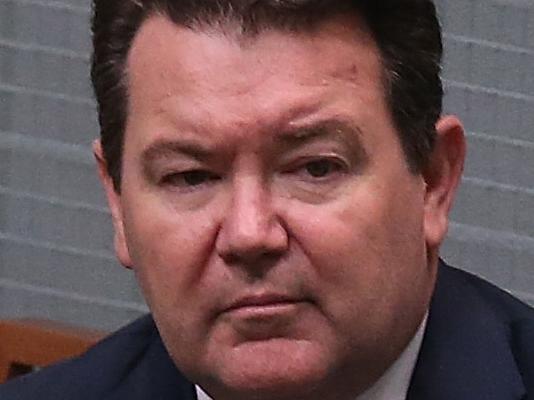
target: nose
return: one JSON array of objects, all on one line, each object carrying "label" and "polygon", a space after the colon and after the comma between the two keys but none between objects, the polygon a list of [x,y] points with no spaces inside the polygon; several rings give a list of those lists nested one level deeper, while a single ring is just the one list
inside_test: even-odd
[{"label": "nose", "polygon": [[225,212],[216,243],[216,249],[220,257],[228,264],[236,264],[261,269],[266,263],[270,263],[281,256],[288,248],[288,234],[273,206],[273,199],[265,184],[252,177],[245,177],[235,182],[232,189],[231,201]]}]

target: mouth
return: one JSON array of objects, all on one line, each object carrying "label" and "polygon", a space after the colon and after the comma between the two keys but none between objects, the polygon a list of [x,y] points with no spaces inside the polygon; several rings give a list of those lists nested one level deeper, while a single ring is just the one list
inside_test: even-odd
[{"label": "mouth", "polygon": [[223,313],[244,317],[266,317],[273,315],[290,312],[301,303],[305,302],[305,300],[293,297],[276,294],[261,294],[242,297],[232,302],[228,307],[224,309]]},{"label": "mouth", "polygon": [[295,336],[304,317],[308,311],[308,307],[310,302],[302,298],[271,293],[262,293],[240,297],[233,301],[223,311],[221,315],[223,321],[237,334],[238,342],[251,342],[266,341],[278,338],[287,338]]}]

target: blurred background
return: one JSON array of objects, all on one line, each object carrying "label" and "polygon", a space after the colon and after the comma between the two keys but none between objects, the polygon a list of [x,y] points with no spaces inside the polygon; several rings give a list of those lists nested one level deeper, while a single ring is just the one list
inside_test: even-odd
[{"label": "blurred background", "polygon": [[[88,78],[90,41],[89,26],[90,0],[0,0],[0,317],[41,317],[107,330],[115,329],[147,311],[131,272],[120,267],[113,254],[111,222],[93,162],[90,144],[98,135],[95,106]],[[469,152],[465,177],[453,214],[453,222],[442,254],[449,262],[487,278],[534,305],[534,0],[436,0],[444,28],[446,53],[443,73],[446,88],[445,111],[459,115],[465,123],[468,133]]]}]

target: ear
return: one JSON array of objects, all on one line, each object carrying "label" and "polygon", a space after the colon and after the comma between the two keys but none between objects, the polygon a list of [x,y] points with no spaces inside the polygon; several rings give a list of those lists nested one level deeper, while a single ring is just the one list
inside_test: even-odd
[{"label": "ear", "polygon": [[100,140],[95,140],[93,143],[93,153],[96,160],[100,179],[103,185],[111,213],[114,230],[114,245],[116,254],[121,264],[127,268],[131,268],[132,266],[131,260],[125,236],[124,227],[124,222],[122,210],[121,195],[115,190],[112,179],[108,172],[107,165],[102,148]]},{"label": "ear", "polygon": [[423,172],[423,176],[426,184],[424,225],[426,243],[428,250],[437,250],[444,239],[448,228],[448,216],[453,204],[454,198],[462,175],[466,150],[464,130],[460,121],[455,116],[444,116],[436,123],[437,139],[427,166]]}]

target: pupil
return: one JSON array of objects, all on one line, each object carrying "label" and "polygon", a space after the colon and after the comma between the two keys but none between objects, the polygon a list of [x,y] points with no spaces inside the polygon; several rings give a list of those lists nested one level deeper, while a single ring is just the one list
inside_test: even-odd
[{"label": "pupil", "polygon": [[193,186],[199,185],[205,182],[208,178],[208,174],[204,171],[190,171],[184,174],[184,180],[188,185]]},{"label": "pupil", "polygon": [[308,164],[306,168],[308,173],[312,176],[315,177],[323,177],[329,173],[331,172],[331,164],[327,161],[315,161],[317,162],[312,162]]}]

